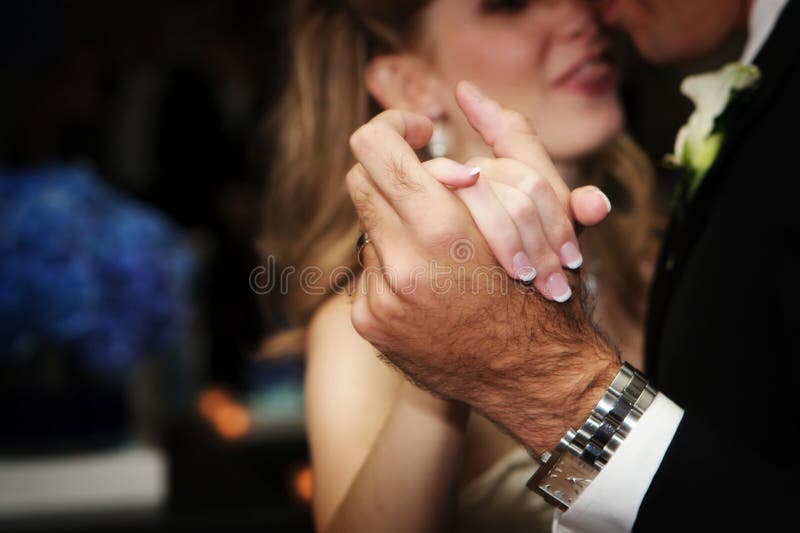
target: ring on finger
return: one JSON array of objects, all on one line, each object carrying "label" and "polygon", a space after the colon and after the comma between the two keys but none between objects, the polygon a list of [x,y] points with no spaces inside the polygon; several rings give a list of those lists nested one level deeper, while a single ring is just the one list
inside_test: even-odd
[{"label": "ring on finger", "polygon": [[359,265],[363,270],[364,267],[362,256],[362,251],[365,246],[371,242],[371,241],[367,232],[361,232],[357,240],[355,248],[355,252],[357,261]]}]

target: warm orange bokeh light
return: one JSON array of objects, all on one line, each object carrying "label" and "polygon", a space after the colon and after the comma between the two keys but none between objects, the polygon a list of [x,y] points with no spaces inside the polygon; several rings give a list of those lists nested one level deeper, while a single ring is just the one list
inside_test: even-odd
[{"label": "warm orange bokeh light", "polygon": [[250,430],[250,417],[248,411],[240,405],[234,403],[230,403],[220,407],[215,413],[213,417],[213,422],[219,434],[224,438],[233,440],[243,437]]},{"label": "warm orange bokeh light", "polygon": [[300,500],[307,503],[311,501],[312,493],[312,473],[310,467],[306,466],[299,469],[294,473],[293,480],[293,486],[295,494]]},{"label": "warm orange bokeh light", "polygon": [[230,401],[228,394],[219,388],[207,388],[200,396],[198,402],[198,407],[201,414],[207,419],[213,418],[214,412],[220,407]]},{"label": "warm orange bokeh light", "polygon": [[251,428],[251,420],[249,412],[246,407],[232,399],[228,393],[220,389],[210,388],[202,393],[198,401],[198,409],[202,416],[212,424],[220,436],[226,439],[234,440],[245,436]]}]

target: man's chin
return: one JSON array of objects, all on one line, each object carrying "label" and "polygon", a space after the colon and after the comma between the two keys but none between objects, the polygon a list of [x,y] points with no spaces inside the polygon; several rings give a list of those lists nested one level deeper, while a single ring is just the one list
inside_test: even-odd
[{"label": "man's chin", "polygon": [[725,34],[707,34],[695,39],[681,38],[668,38],[660,39],[652,33],[641,32],[632,36],[633,43],[641,57],[652,64],[664,65],[688,62],[703,58],[717,50],[733,37],[733,33]]},{"label": "man's chin", "polygon": [[646,36],[642,39],[635,39],[634,42],[639,55],[648,62],[657,65],[666,65],[690,61],[702,56],[710,51],[710,50],[679,46],[673,43],[668,44],[661,42],[657,42]]}]

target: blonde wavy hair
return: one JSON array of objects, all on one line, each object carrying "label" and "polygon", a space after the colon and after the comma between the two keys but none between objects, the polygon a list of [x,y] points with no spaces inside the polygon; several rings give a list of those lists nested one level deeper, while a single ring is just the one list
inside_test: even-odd
[{"label": "blonde wavy hair", "polygon": [[[419,12],[429,0],[372,1],[368,0],[301,0],[293,2],[291,74],[281,101],[272,114],[265,119],[263,126],[277,132],[276,160],[270,162],[262,232],[259,244],[261,256],[275,258],[275,273],[291,266],[297,274],[312,266],[318,275],[301,279],[300,275],[291,276],[288,291],[270,291],[268,308],[282,314],[281,327],[262,344],[260,354],[267,356],[303,353],[306,327],[314,311],[347,280],[346,272],[358,272],[353,249],[358,232],[357,216],[349,198],[344,177],[355,162],[348,145],[349,135],[380,111],[364,84],[366,64],[377,55],[409,48],[414,41]],[[608,220],[582,237],[582,245],[593,260],[604,266],[602,281],[619,296],[624,308],[635,320],[643,316],[646,285],[638,265],[651,248],[653,171],[647,157],[629,137],[623,134],[585,162],[586,184],[596,184],[609,193],[616,208]]]}]

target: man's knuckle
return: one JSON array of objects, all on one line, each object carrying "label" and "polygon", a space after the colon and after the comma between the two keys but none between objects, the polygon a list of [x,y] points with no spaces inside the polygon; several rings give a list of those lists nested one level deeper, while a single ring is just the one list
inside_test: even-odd
[{"label": "man's knuckle", "polygon": [[360,127],[354,132],[351,135],[349,139],[349,144],[351,149],[354,153],[358,153],[366,147],[369,139],[369,124],[365,124]]},{"label": "man's knuckle", "polygon": [[368,340],[377,337],[377,333],[379,329],[379,325],[367,304],[366,298],[355,301],[351,309],[351,321],[355,330],[361,335]]},{"label": "man's knuckle", "polygon": [[355,207],[358,216],[365,228],[373,229],[379,221],[379,217],[372,202],[372,194],[369,188],[358,186],[350,189],[350,193],[352,202]]},{"label": "man's knuckle", "polygon": [[346,184],[352,200],[357,208],[361,208],[363,204],[370,204],[371,188],[365,172],[359,165],[350,170],[346,176]]},{"label": "man's knuckle", "polygon": [[448,249],[457,241],[461,239],[461,235],[453,230],[449,224],[443,223],[430,225],[430,230],[423,235],[423,244],[428,248],[440,252]]},{"label": "man's knuckle", "polygon": [[404,308],[400,299],[389,291],[380,292],[375,294],[371,302],[371,306],[374,313],[383,323],[396,324],[404,318]]},{"label": "man's knuckle", "polygon": [[347,172],[346,177],[346,184],[350,190],[355,190],[363,187],[366,180],[366,172],[360,164],[356,164]]},{"label": "man's knuckle", "polygon": [[392,176],[394,184],[400,192],[412,193],[421,191],[423,187],[418,178],[410,172],[408,163],[404,157],[399,155],[393,155],[386,160],[386,171]]}]

